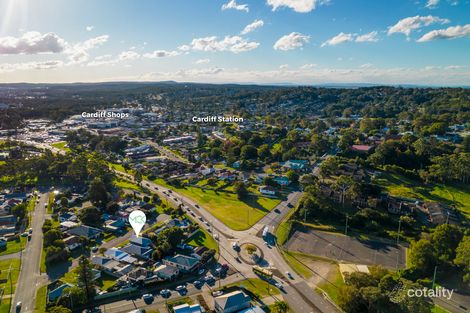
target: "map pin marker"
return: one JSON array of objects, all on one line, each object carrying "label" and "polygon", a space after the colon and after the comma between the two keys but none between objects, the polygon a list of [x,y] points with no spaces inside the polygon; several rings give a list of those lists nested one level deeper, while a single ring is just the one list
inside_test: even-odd
[{"label": "map pin marker", "polygon": [[135,210],[130,213],[129,218],[129,222],[133,229],[137,237],[139,237],[139,235],[146,221],[146,217],[145,213],[139,210]]}]

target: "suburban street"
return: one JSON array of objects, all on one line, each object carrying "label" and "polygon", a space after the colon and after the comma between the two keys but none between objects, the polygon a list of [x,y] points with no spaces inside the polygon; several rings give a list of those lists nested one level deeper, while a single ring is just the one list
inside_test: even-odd
[{"label": "suburban street", "polygon": [[14,297],[12,302],[11,311],[12,313],[16,312],[16,304],[21,301],[22,305],[21,312],[34,312],[36,292],[39,284],[41,255],[43,238],[42,227],[45,218],[46,210],[46,205],[48,201],[49,193],[41,193],[39,201],[36,205],[34,212],[32,212],[31,228],[33,229],[31,240],[27,244],[21,255],[21,269]]}]

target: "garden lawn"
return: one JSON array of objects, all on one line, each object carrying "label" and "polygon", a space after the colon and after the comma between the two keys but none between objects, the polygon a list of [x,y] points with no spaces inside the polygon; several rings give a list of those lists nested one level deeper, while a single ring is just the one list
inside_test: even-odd
[{"label": "garden lawn", "polygon": [[[6,260],[0,260],[0,280],[5,282],[0,284],[0,289],[4,288],[4,294],[7,295],[14,293],[19,274],[21,264],[20,259],[10,259]],[[9,278],[8,273],[11,265],[11,273]],[[13,291],[12,289],[13,286]]]},{"label": "garden lawn", "polygon": [[1,248],[0,252],[0,256],[9,254],[16,253],[22,250],[26,245],[27,238],[25,237],[19,237],[19,239],[8,241],[6,247]]},{"label": "garden lawn", "polygon": [[239,200],[235,194],[223,192],[218,192],[211,190],[204,190],[197,188],[187,187],[174,190],[190,198],[210,212],[213,215],[229,227],[235,230],[244,230],[249,228],[281,202],[280,200],[268,198],[252,196],[248,196],[245,200]]},{"label": "garden lawn", "polygon": [[391,195],[400,197],[418,199],[426,201],[444,202],[444,203],[456,205],[461,210],[463,214],[470,218],[470,185],[447,185],[441,184],[425,185],[418,181],[393,173],[385,173],[375,180],[375,182],[384,187]]},{"label": "garden lawn", "polygon": [[71,150],[70,148],[66,147],[67,143],[67,142],[63,141],[65,142],[60,142],[52,143],[51,146],[64,151],[66,152],[70,152]]},{"label": "garden lawn", "polygon": [[212,249],[216,251],[218,251],[218,247],[217,243],[213,237],[208,234],[205,230],[201,229],[199,229],[192,237],[188,238],[187,244],[191,245],[192,246],[204,246],[208,248],[208,249]]}]

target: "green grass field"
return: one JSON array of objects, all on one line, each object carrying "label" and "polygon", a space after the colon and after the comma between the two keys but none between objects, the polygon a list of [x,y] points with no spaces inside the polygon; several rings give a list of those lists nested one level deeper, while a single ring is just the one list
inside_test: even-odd
[{"label": "green grass field", "polygon": [[[20,259],[10,259],[6,260],[0,260],[0,280],[6,282],[0,284],[0,288],[4,288],[4,294],[7,295],[14,293],[19,274],[21,263]],[[9,270],[11,266],[11,272],[9,278]]]},{"label": "green grass field", "polygon": [[47,285],[44,285],[37,290],[36,297],[35,307],[34,312],[37,313],[44,313],[46,312],[46,308],[47,298],[46,300],[47,292]]},{"label": "green grass field", "polygon": [[266,214],[279,204],[281,200],[252,196],[248,196],[246,200],[239,200],[235,194],[222,192],[218,192],[211,190],[204,190],[198,188],[188,187],[174,190],[190,198],[202,206],[217,218],[229,227],[235,230],[244,230],[249,228],[253,225]]},{"label": "green grass field", "polygon": [[9,241],[7,242],[7,246],[0,249],[0,256],[9,254],[16,253],[22,250],[26,245],[27,238],[25,237],[19,237],[21,238],[15,240]]},{"label": "green grass field", "polygon": [[240,282],[229,284],[218,290],[220,290],[225,288],[242,287],[247,290],[261,299],[268,296],[276,295],[280,294],[280,290],[273,285],[261,279],[257,278],[249,278],[251,279],[244,280]]},{"label": "green grass field", "polygon": [[51,144],[51,146],[64,151],[69,152],[71,151],[71,149],[67,147],[66,148],[67,142],[63,141],[65,142],[58,142]]},{"label": "green grass field", "polygon": [[215,249],[218,253],[218,247],[217,243],[214,238],[207,233],[208,232],[202,229],[198,229],[200,230],[194,235],[190,238],[188,239],[187,244],[194,246],[204,246],[210,249]]},{"label": "green grass field", "polygon": [[[341,274],[339,270],[339,266],[336,266],[335,271],[329,274],[328,278],[327,276],[327,281],[322,282],[318,287],[322,290],[327,293],[330,298],[336,303],[338,303],[338,298],[339,288],[345,284],[342,278]],[[317,291],[319,290],[318,288]]]},{"label": "green grass field", "polygon": [[124,189],[128,189],[138,191],[142,191],[142,188],[136,184],[131,182],[120,180],[115,180],[114,183],[116,186],[117,187]]},{"label": "green grass field", "polygon": [[3,298],[0,304],[0,313],[9,313],[10,311],[11,298],[5,298],[4,300]]},{"label": "green grass field", "polygon": [[470,219],[470,185],[447,185],[441,184],[425,185],[418,181],[410,179],[394,173],[385,173],[375,180],[375,182],[382,186],[392,195],[400,197],[420,199],[426,201],[433,201],[442,202],[455,205]]}]

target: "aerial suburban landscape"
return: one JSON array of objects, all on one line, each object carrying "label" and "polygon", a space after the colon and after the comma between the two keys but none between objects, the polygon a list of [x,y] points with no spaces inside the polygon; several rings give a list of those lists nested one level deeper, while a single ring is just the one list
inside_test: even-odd
[{"label": "aerial suburban landscape", "polygon": [[[121,313],[199,313],[204,312],[341,313],[461,313],[470,312],[470,43],[469,4],[465,1],[397,1],[394,5],[361,0],[354,7],[346,1],[307,0],[227,1],[184,4],[177,1],[122,1],[122,7],[113,8],[113,1],[45,0],[42,4],[29,0],[0,0],[0,313]],[[373,22],[360,18],[365,9],[384,18]],[[333,28],[314,31],[324,23]],[[116,23],[119,18],[133,23]]]}]

